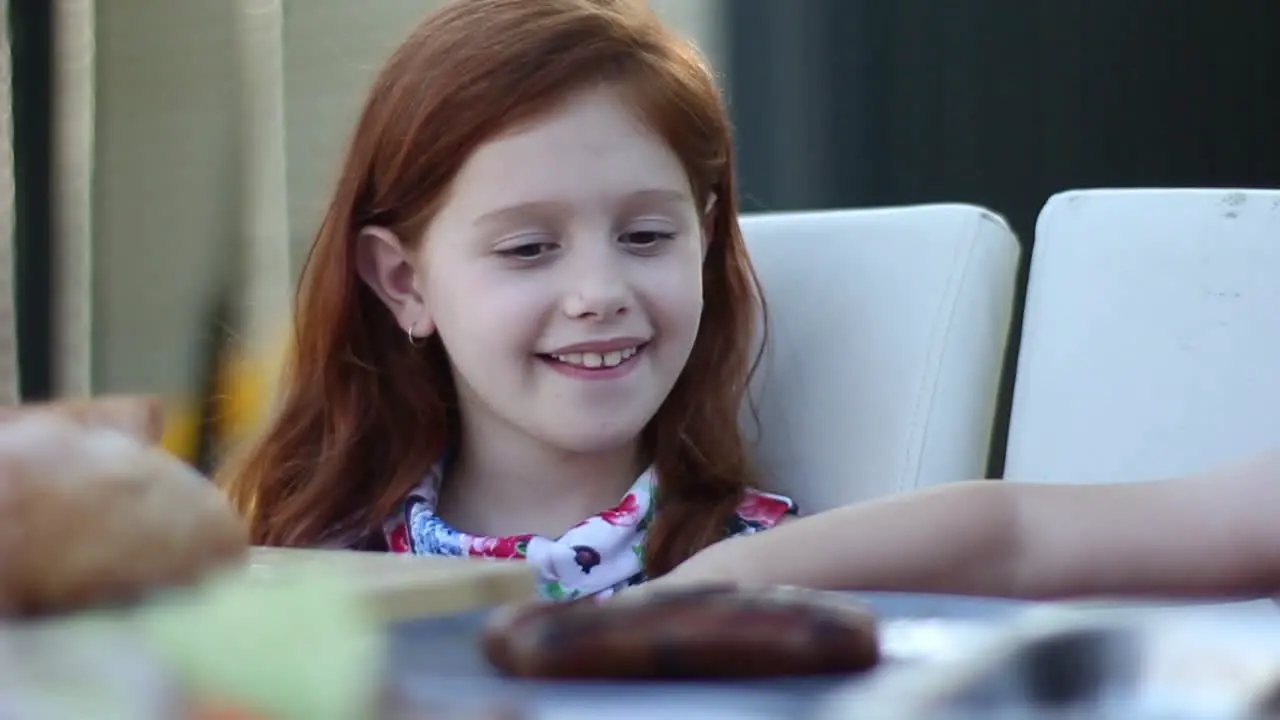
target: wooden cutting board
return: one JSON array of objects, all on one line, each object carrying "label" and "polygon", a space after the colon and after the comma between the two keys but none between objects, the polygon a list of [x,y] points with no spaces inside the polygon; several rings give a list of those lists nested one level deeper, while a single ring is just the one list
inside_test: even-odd
[{"label": "wooden cutting board", "polygon": [[286,576],[291,570],[320,565],[349,575],[369,597],[383,619],[390,622],[456,613],[535,598],[535,572],[526,562],[466,558],[430,557],[355,551],[256,547],[251,549],[247,569],[251,576],[265,580]]}]

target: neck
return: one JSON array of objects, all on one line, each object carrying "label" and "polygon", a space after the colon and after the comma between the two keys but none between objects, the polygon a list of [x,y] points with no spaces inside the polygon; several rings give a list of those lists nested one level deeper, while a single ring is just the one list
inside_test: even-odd
[{"label": "neck", "polygon": [[592,453],[576,453],[556,449],[513,428],[466,427],[460,452],[453,465],[447,469],[438,511],[448,523],[467,533],[490,536],[504,536],[529,533],[556,538],[587,517],[616,506],[644,468],[638,442]]}]

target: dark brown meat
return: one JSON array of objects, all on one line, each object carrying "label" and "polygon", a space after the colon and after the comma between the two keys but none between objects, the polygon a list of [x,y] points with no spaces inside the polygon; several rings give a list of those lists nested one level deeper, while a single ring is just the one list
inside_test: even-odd
[{"label": "dark brown meat", "polygon": [[868,609],[844,596],[796,589],[747,590],[706,588],[640,595],[633,599],[623,596],[600,603],[589,599],[566,604],[539,603],[497,611],[488,625],[482,642],[487,660],[498,670],[511,676],[552,679],[659,679],[748,678],[854,673],[871,669],[880,661],[876,618]]}]

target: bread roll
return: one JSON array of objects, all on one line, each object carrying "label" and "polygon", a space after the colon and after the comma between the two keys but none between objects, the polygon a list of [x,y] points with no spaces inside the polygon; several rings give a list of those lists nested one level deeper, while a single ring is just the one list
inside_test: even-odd
[{"label": "bread roll", "polygon": [[110,428],[131,436],[146,445],[158,444],[162,438],[164,430],[164,414],[162,401],[158,397],[149,395],[110,395],[88,398],[66,399],[7,407],[0,407],[0,423],[6,423],[38,416],[54,416],[89,427]]},{"label": "bread roll", "polygon": [[186,583],[200,578],[209,568],[244,557],[248,546],[247,530],[216,487],[184,462],[139,441],[149,426],[124,423],[136,432],[121,432],[119,423],[95,424],[57,412],[39,411],[11,417],[0,424],[0,615],[26,615],[64,612],[137,599],[153,589]]}]

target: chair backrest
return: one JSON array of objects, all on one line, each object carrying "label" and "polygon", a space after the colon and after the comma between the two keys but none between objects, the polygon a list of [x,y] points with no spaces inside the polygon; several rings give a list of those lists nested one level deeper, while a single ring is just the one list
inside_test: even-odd
[{"label": "chair backrest", "polygon": [[1004,472],[1008,479],[1049,482],[1103,482],[1148,479],[1212,468],[1280,443],[1280,191],[1183,189],[1073,191],[1052,197],[1040,214],[1032,258]]},{"label": "chair backrest", "polygon": [[867,498],[984,475],[989,454],[1004,354],[1010,327],[1020,249],[1005,221],[986,209],[954,204],[881,209],[798,212],[744,216],[742,227],[768,306],[771,337],[752,388],[760,423],[744,418],[744,431],[756,441],[756,458],[765,471],[768,488],[794,496],[808,513]]}]

